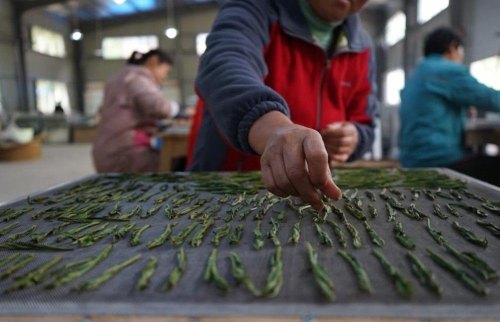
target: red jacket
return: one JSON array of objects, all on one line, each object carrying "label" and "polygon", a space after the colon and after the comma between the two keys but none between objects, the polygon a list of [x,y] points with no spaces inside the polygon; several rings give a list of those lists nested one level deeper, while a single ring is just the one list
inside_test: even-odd
[{"label": "red jacket", "polygon": [[233,0],[222,7],[207,40],[207,50],[201,60],[196,85],[199,100],[191,135],[188,161],[190,170],[199,171],[217,170],[236,171],[260,170],[259,159],[248,144],[248,132],[255,119],[274,109],[288,115],[294,123],[313,128],[319,131],[331,123],[345,120],[353,122],[358,130],[360,141],[352,158],[358,158],[371,148],[373,140],[373,128],[372,123],[376,105],[375,94],[373,56],[370,39],[362,28],[357,15],[349,16],[340,28],[347,38],[347,45],[338,47],[329,54],[315,43],[309,31],[308,25],[299,8],[298,1],[282,0],[261,0],[255,1]]}]

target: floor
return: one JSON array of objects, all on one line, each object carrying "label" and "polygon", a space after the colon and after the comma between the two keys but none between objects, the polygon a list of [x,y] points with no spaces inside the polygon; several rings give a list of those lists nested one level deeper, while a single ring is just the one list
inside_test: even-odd
[{"label": "floor", "polygon": [[64,183],[95,173],[92,162],[91,155],[91,144],[53,144],[43,146],[43,154],[41,159],[31,161],[13,162],[0,162],[0,204],[9,201]]}]

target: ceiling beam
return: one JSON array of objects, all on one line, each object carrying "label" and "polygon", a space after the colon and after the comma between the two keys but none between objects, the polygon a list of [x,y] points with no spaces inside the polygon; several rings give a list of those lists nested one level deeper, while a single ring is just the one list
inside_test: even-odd
[{"label": "ceiling beam", "polygon": [[93,2],[96,6],[97,7],[101,8],[102,11],[106,12],[106,16],[111,18],[116,16],[113,12],[112,8],[110,6],[111,0],[108,1],[104,0],[93,0]]},{"label": "ceiling beam", "polygon": [[[118,16],[112,18],[104,19],[100,19],[100,24],[101,28],[108,28],[121,25],[131,22],[144,21],[150,19],[166,17],[165,8],[161,8],[156,10],[146,12],[142,12],[137,14]],[[187,5],[176,9],[175,13],[180,14],[188,12],[193,12],[204,11],[208,9],[217,8],[218,6],[215,1],[203,4],[199,4]],[[83,31],[91,31],[95,30],[95,20],[90,21],[80,21],[80,29]]]},{"label": "ceiling beam", "polygon": [[[111,18],[100,19],[104,27],[119,25],[125,22],[155,18],[161,17],[165,15],[165,7],[161,5],[161,2],[157,2],[158,8],[151,11],[139,11],[135,14],[125,15],[115,15],[110,12],[109,7],[105,5],[102,1],[97,0],[94,2],[98,7],[94,8],[92,15],[94,19],[80,22],[82,30],[93,30],[94,20],[99,19],[97,11],[102,10]],[[22,14],[29,10],[45,7],[54,4],[66,3],[68,0],[10,0],[17,13]],[[206,3],[179,5],[176,6],[176,14],[183,12],[197,10],[205,10],[208,8],[213,8],[225,0],[213,0]],[[87,9],[86,2],[83,2],[83,6],[75,10],[83,10],[83,7]],[[88,13],[90,10],[84,10]]]},{"label": "ceiling beam", "polygon": [[133,9],[137,12],[141,12],[143,11],[139,9],[134,1],[130,1],[129,4],[130,5],[131,5]]},{"label": "ceiling beam", "polygon": [[12,6],[16,8],[20,13],[33,9],[46,6],[53,4],[66,2],[66,0],[11,0],[11,2]]}]

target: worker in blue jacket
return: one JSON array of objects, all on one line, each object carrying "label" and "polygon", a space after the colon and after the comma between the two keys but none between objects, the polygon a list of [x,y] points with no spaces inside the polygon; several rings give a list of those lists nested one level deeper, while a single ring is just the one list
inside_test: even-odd
[{"label": "worker in blue jacket", "polygon": [[453,167],[464,162],[475,162],[468,154],[464,144],[464,129],[468,111],[472,106],[479,110],[500,111],[500,92],[479,83],[470,73],[466,66],[462,65],[464,54],[462,38],[452,29],[444,27],[431,32],[426,38],[424,53],[425,57],[406,82],[405,87],[401,93],[401,127],[399,140],[400,148],[400,160],[403,167]]}]

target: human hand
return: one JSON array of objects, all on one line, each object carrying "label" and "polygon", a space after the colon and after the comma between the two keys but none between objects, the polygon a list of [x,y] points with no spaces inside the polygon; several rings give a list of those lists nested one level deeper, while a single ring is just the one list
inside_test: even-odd
[{"label": "human hand", "polygon": [[330,160],[340,162],[346,162],[355,150],[359,140],[358,132],[354,124],[350,122],[339,122],[335,123],[329,124],[321,133]]},{"label": "human hand", "polygon": [[270,112],[258,119],[251,128],[249,135],[249,143],[261,156],[262,179],[267,189],[280,197],[299,196],[317,210],[322,209],[324,205],[321,199],[321,193],[332,199],[340,199],[341,191],[333,182],[328,162],[328,155],[321,136],[318,132],[312,129],[294,124],[284,114],[277,112]]},{"label": "human hand", "polygon": [[467,114],[468,118],[473,120],[476,119],[477,119],[478,115],[478,111],[476,107],[470,107],[468,110]]}]

